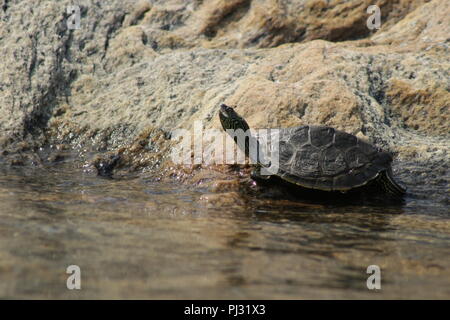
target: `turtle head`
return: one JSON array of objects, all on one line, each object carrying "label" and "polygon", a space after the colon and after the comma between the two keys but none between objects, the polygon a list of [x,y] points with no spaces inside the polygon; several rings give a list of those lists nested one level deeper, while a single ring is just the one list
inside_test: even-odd
[{"label": "turtle head", "polygon": [[231,129],[235,130],[240,129],[242,129],[245,133],[249,128],[249,127],[246,121],[239,114],[234,111],[234,109],[224,104],[221,104],[219,113],[219,117],[223,128],[224,130]]}]

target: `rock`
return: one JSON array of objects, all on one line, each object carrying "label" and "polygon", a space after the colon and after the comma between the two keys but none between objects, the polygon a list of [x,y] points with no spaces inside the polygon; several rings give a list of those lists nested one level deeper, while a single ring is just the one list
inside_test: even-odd
[{"label": "rock", "polygon": [[408,13],[427,1],[382,1],[352,1],[340,1],[336,0],[328,1],[317,0],[303,1],[287,1],[265,0],[260,1],[242,0],[215,0],[203,2],[196,12],[186,20],[186,25],[176,32],[195,39],[200,35],[204,37],[201,45],[209,47],[230,47],[234,48],[257,47],[261,48],[274,47],[284,43],[308,41],[318,39],[333,41],[340,41],[356,39],[368,36],[372,33],[366,26],[367,15],[366,10],[370,5],[378,5],[381,11],[385,29],[393,25]]},{"label": "rock", "polygon": [[[201,2],[192,0],[138,1],[125,4],[121,1],[79,1],[81,12],[81,29],[68,30],[66,7],[73,3],[68,0],[55,2],[42,0],[32,4],[12,0],[0,12],[0,50],[4,61],[0,66],[0,161],[9,159],[16,164],[39,163],[35,156],[24,156],[50,144],[68,146],[92,163],[97,163],[88,154],[121,151],[121,170],[147,170],[156,174],[190,176],[182,181],[195,181],[195,175],[205,170],[204,165],[194,169],[192,173],[183,173],[170,162],[170,153],[175,142],[169,138],[175,128],[192,130],[195,121],[201,121],[206,129],[220,129],[216,111],[220,103],[235,105],[253,128],[318,124],[329,125],[365,138],[397,154],[399,175],[405,179],[407,170],[444,170],[444,180],[448,180],[450,57],[448,45],[450,4],[447,0],[419,1],[282,1],[218,0]],[[372,4],[380,5],[383,25],[378,32],[368,30],[366,8]],[[29,144],[26,150],[19,144],[25,141]],[[225,189],[230,192],[234,183],[230,182]]]},{"label": "rock", "polygon": [[382,30],[373,36],[372,40],[378,44],[389,44],[399,46],[401,51],[401,49],[412,45],[416,50],[428,48],[427,52],[435,46],[439,47],[448,48],[450,26],[448,22],[448,15],[450,8],[450,2],[439,0],[437,1],[432,1],[423,5],[406,16],[391,28],[387,30]]},{"label": "rock", "polygon": [[105,159],[101,159],[101,158],[97,159],[94,161],[94,165],[97,170],[98,175],[100,176],[107,177],[111,177],[113,174],[114,169],[116,168],[120,161],[121,157],[120,155],[111,155]]}]

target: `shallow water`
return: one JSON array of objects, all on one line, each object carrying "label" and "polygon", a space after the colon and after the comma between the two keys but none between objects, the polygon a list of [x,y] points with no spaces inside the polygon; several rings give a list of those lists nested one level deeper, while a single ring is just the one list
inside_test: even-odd
[{"label": "shallow water", "polygon": [[[221,206],[207,200],[209,195],[180,185],[148,182],[143,178],[126,178],[104,179],[91,174],[61,168],[0,170],[0,298],[94,298],[157,299],[161,298],[188,299],[287,299],[354,298],[369,299],[392,298],[450,298],[450,222],[447,203],[432,198],[408,196],[402,206],[341,205],[337,206],[285,201],[272,201],[249,198],[238,203],[224,202]],[[66,269],[70,264],[81,267],[81,290],[68,290]],[[381,269],[381,290],[369,290],[366,285],[368,265],[378,265]]]}]

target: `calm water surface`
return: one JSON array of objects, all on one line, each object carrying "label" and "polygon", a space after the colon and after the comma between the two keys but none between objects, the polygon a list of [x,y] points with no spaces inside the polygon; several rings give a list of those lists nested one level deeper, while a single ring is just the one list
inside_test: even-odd
[{"label": "calm water surface", "polygon": [[[168,299],[287,299],[356,298],[369,299],[392,298],[450,298],[450,224],[447,201],[410,196],[402,206],[323,205],[311,203],[249,199],[235,203],[227,201],[220,205],[208,201],[209,195],[183,186],[150,182],[143,178],[102,179],[93,175],[59,169],[40,169],[0,170],[0,298],[34,298],[81,299],[85,298]],[[368,265],[378,265],[381,269],[381,290],[371,292],[366,286]],[[81,290],[68,290],[66,268],[74,264],[81,267]]]}]

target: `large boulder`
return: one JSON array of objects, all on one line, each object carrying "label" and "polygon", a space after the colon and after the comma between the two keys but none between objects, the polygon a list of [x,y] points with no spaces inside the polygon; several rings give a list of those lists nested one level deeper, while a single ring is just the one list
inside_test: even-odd
[{"label": "large boulder", "polygon": [[[170,133],[175,128],[191,129],[195,121],[201,121],[205,128],[220,128],[217,117],[217,106],[223,102],[235,106],[254,128],[294,126],[304,124],[325,124],[358,135],[396,153],[402,164],[396,167],[406,182],[413,182],[410,173],[419,167],[448,175],[450,78],[449,25],[450,4],[447,0],[421,1],[274,1],[269,0],[159,1],[78,1],[81,11],[80,30],[68,30],[66,9],[73,1],[38,1],[27,3],[18,0],[5,2],[0,12],[0,51],[3,59],[0,68],[0,161],[12,164],[40,164],[56,159],[51,153],[72,150],[84,160],[96,162],[91,155],[106,152],[123,154],[122,168],[159,169],[169,162],[173,143]],[[380,31],[369,30],[366,25],[368,5],[379,4],[383,17]]]}]

